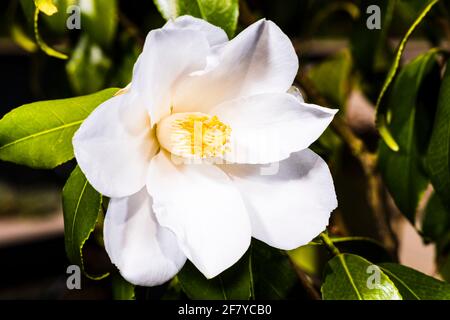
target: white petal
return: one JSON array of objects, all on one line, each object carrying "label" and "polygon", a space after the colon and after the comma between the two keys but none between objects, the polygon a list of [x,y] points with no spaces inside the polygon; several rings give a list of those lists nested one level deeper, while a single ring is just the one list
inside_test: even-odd
[{"label": "white petal", "polygon": [[194,71],[202,69],[206,66],[206,58],[210,49],[207,39],[202,32],[197,31],[190,29],[167,29],[152,30],[148,35],[146,39],[144,49],[135,65],[132,82],[132,89],[139,93],[142,100],[149,111],[152,125],[156,124],[160,119],[170,113],[172,102],[171,98],[177,81],[179,78]]},{"label": "white petal", "polygon": [[297,153],[292,154],[290,158],[278,163],[267,165],[222,165],[221,167],[231,178],[242,194],[251,218],[252,230],[252,236],[274,247],[286,250],[293,249],[306,244],[326,228],[332,210],[336,209],[337,203],[332,177],[327,165],[320,157],[310,150],[306,149]]},{"label": "white petal", "polygon": [[144,187],[140,192],[129,197],[121,198],[111,198],[104,224],[104,235],[105,247],[112,261],[118,268],[122,276],[128,281],[136,285],[147,286],[153,286],[161,284],[171,279],[184,265],[186,258],[179,248],[174,234],[169,230],[159,225],[152,210],[152,200]]},{"label": "white petal", "polygon": [[198,31],[202,32],[206,37],[211,47],[228,41],[228,37],[224,30],[207,22],[207,21],[187,15],[178,17],[174,20],[170,20],[164,25],[163,29],[186,29]]},{"label": "white petal", "polygon": [[151,157],[156,153],[158,146],[153,132],[150,128],[147,111],[133,93],[125,93],[112,98],[101,104],[82,124],[74,136],[73,141],[74,150],[76,159],[81,169],[95,189],[108,197],[121,197],[130,195],[140,190],[145,184],[145,175]]},{"label": "white petal", "polygon": [[289,38],[272,21],[260,20],[247,28],[232,40],[220,46],[214,47],[211,54],[208,58],[208,67],[202,72],[195,72],[184,80],[177,89],[174,99],[174,111],[179,112],[193,111],[206,112],[213,107],[227,100],[269,92],[286,92],[292,84],[298,69],[298,61],[295,51]]},{"label": "white petal", "polygon": [[303,103],[294,96],[288,93],[273,93],[269,94],[262,94],[240,99],[228,101],[210,111],[210,115],[216,115],[224,123],[231,127],[230,150],[225,156],[226,161],[241,163],[269,163],[285,159],[293,152],[299,151],[308,147],[320,136],[330,123],[338,110],[326,108],[310,104]]},{"label": "white petal", "polygon": [[175,165],[167,152],[161,152],[152,159],[149,171],[147,187],[154,200],[153,208],[160,224],[169,228],[176,234],[183,252],[207,278],[212,278],[237,262],[247,249],[250,243],[251,237],[250,222],[242,199],[238,191],[233,186],[229,177],[217,167],[207,164]]}]

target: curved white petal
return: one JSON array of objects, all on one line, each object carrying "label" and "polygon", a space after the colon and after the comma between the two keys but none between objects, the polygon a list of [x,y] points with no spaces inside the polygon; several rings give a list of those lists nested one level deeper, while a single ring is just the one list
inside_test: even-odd
[{"label": "curved white petal", "polygon": [[286,250],[293,249],[306,244],[327,227],[331,212],[337,207],[337,202],[332,178],[327,165],[320,157],[310,150],[306,149],[291,155],[291,157],[283,161],[269,165],[222,165],[221,167],[231,178],[240,191],[244,199],[251,218],[252,228],[252,236],[274,247]]},{"label": "curved white petal", "polygon": [[164,25],[163,29],[186,29],[198,31],[202,32],[206,37],[211,47],[228,41],[228,37],[224,30],[207,22],[207,21],[187,15],[178,17],[174,20],[170,20]]},{"label": "curved white petal", "polygon": [[161,118],[170,114],[172,103],[172,97],[175,86],[179,78],[194,71],[203,69],[206,65],[206,59],[210,50],[210,46],[204,33],[190,29],[166,28],[162,29],[152,30],[148,35],[145,42],[144,48],[135,65],[133,75],[131,89],[139,93],[141,99],[149,111],[152,125],[156,124]]},{"label": "curved white petal", "polygon": [[154,133],[150,128],[147,111],[133,93],[125,93],[109,99],[96,108],[82,124],[72,139],[76,159],[81,169],[95,189],[108,197],[121,197],[130,195],[140,190],[145,184],[145,175],[150,159],[156,152],[158,148]]},{"label": "curved white petal", "polygon": [[292,84],[298,69],[298,59],[290,40],[272,21],[260,20],[243,31],[232,40],[222,45],[214,47],[211,54],[208,58],[208,65],[205,70],[193,73],[184,79],[178,87],[174,97],[174,111],[179,112],[193,111],[206,112],[213,107],[227,100],[269,92],[286,92]]},{"label": "curved white petal", "polygon": [[161,152],[152,159],[149,170],[147,187],[154,200],[153,207],[159,223],[171,229],[177,236],[180,246],[185,254],[207,278],[212,278],[237,262],[247,249],[251,239],[251,232],[249,219],[242,199],[238,191],[233,185],[229,177],[217,167],[207,164],[176,165],[170,158],[169,153]]},{"label": "curved white petal", "polygon": [[305,149],[319,137],[331,122],[337,110],[300,102],[298,98],[288,93],[271,93],[257,95],[225,102],[210,111],[210,115],[216,115],[224,123],[231,127],[230,150],[225,156],[226,161],[241,163],[269,163],[285,159],[293,152]]},{"label": "curved white petal", "polygon": [[144,187],[140,192],[129,197],[121,198],[111,198],[104,224],[104,238],[106,250],[111,260],[118,268],[122,276],[128,281],[135,285],[148,286],[160,285],[175,276],[185,263],[186,258],[179,248],[174,234],[169,230],[159,225],[152,210],[152,200]]}]

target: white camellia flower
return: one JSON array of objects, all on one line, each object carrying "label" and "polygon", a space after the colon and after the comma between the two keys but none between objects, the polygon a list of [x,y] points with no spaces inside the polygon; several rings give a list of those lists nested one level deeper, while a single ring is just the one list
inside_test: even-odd
[{"label": "white camellia flower", "polygon": [[73,138],[75,156],[82,171],[95,189],[111,198],[104,224],[104,239],[107,252],[125,279],[136,285],[151,286],[166,282],[178,273],[188,258],[208,279],[214,277],[237,262],[247,250],[252,236],[276,248],[288,250],[308,243],[327,226],[330,214],[337,204],[332,178],[325,162],[307,147],[323,133],[337,111],[306,103],[299,96],[291,93],[290,89],[298,69],[298,59],[289,38],[271,21],[259,20],[230,41],[223,30],[199,19],[183,16],[148,34],[143,51],[135,65],[131,85],[118,95],[100,105],[83,123]]}]

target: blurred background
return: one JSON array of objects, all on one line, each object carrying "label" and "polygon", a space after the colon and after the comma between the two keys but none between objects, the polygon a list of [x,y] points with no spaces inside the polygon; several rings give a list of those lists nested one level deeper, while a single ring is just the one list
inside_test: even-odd
[{"label": "blurred background", "polygon": [[[39,15],[39,36],[48,46],[68,56],[66,60],[53,57],[42,51],[37,44],[33,28],[34,0],[1,0],[0,5],[0,116],[21,105],[40,100],[63,98],[86,94],[110,87],[125,87],[130,81],[133,65],[141,50],[146,35],[151,29],[161,27],[165,22],[151,0],[54,0],[59,11],[53,16]],[[288,0],[279,1],[263,0],[241,1],[238,32],[261,16],[274,21],[291,37],[300,59],[300,76],[306,75],[326,97],[330,107],[339,107],[352,131],[365,142],[372,151],[377,149],[377,135],[374,125],[374,104],[393,58],[397,45],[423,5],[423,1],[370,1],[381,8],[381,29],[369,30],[366,25],[368,1]],[[98,281],[83,279],[83,290],[66,290],[68,260],[65,255],[61,201],[61,189],[74,166],[73,161],[51,171],[37,170],[0,161],[0,299],[70,299],[74,298],[101,299],[112,298],[109,279]],[[337,235],[357,235],[382,240],[367,196],[367,181],[360,164],[336,134],[329,130],[313,147],[329,162],[334,177],[340,206],[333,215],[332,230]],[[425,244],[413,225],[400,215],[388,192],[382,187],[382,206],[389,219],[401,262],[427,274],[439,277],[434,244]],[[409,42],[402,59],[406,62],[435,45],[448,49],[450,36],[449,1],[441,1]],[[106,268],[110,261],[92,240],[87,260],[94,270]],[[73,4],[79,4],[81,9],[81,30],[69,30],[66,26],[67,15],[66,8]]]}]

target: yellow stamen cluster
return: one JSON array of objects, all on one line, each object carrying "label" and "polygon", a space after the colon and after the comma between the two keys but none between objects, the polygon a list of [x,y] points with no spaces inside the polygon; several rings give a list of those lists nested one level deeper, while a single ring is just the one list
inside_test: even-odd
[{"label": "yellow stamen cluster", "polygon": [[184,114],[174,114],[175,118],[172,119],[170,128],[171,142],[170,151],[175,154],[181,156],[204,158],[211,158],[223,156],[228,150],[228,146],[231,129],[229,126],[223,123],[215,116],[211,116],[201,113],[188,113]]}]

